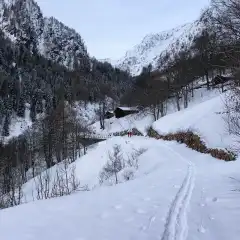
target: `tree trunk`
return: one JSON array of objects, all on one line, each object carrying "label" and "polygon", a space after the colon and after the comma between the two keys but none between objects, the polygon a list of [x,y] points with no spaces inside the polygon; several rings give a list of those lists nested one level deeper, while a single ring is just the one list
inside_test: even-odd
[{"label": "tree trunk", "polygon": [[180,111],[181,110],[180,105],[180,97],[179,92],[176,92],[176,98],[175,96],[177,106],[177,110]]},{"label": "tree trunk", "polygon": [[160,105],[160,109],[161,117],[165,116],[164,109],[164,102],[161,102]]},{"label": "tree trunk", "polygon": [[183,92],[184,90],[184,108],[187,108],[188,106],[188,88],[189,87],[185,86]]},{"label": "tree trunk", "polygon": [[210,83],[209,78],[209,74],[207,69],[205,69],[205,75],[207,83],[207,90],[210,90]]},{"label": "tree trunk", "polygon": [[192,81],[191,86],[191,94],[193,95],[191,95],[193,99],[194,95],[194,83]]},{"label": "tree trunk", "polygon": [[118,181],[117,172],[114,172],[115,176],[115,181],[117,185],[118,183]]},{"label": "tree trunk", "polygon": [[153,106],[152,107],[152,111],[153,113],[154,119],[156,122],[159,118],[160,112],[159,106],[157,105]]}]

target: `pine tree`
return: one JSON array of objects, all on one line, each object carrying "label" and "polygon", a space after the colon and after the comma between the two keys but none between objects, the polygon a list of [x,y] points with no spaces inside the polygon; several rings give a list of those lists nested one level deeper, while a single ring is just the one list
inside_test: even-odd
[{"label": "pine tree", "polygon": [[30,117],[33,123],[34,122],[36,121],[36,103],[33,101],[30,108]]},{"label": "pine tree", "polygon": [[22,117],[24,117],[25,111],[25,102],[22,96],[20,96],[18,106],[17,112],[17,116]]},{"label": "pine tree", "polygon": [[2,135],[5,137],[9,136],[10,132],[10,117],[8,113],[5,118],[4,125],[3,126]]}]

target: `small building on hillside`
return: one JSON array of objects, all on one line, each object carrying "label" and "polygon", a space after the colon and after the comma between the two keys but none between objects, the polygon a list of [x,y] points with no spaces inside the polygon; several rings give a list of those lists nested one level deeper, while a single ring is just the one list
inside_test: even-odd
[{"label": "small building on hillside", "polygon": [[114,112],[115,113],[115,117],[117,118],[121,118],[131,114],[137,113],[140,111],[136,108],[132,107],[117,107]]},{"label": "small building on hillside", "polygon": [[231,80],[233,80],[233,78],[231,77],[229,77],[218,75],[217,76],[213,78],[212,83],[213,86],[215,86],[219,84],[223,84]]},{"label": "small building on hillside", "polygon": [[109,119],[113,117],[114,117],[114,112],[112,111],[107,111],[104,116],[105,119]]}]

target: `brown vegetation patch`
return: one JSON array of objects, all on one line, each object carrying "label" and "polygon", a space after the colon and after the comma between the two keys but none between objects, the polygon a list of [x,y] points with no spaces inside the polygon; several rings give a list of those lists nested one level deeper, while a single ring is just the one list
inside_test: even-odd
[{"label": "brown vegetation patch", "polygon": [[[126,136],[128,134],[128,130],[124,130],[126,131],[116,132],[112,134],[115,136]],[[132,130],[133,135],[136,136],[143,136],[143,135],[138,129],[134,128]]]},{"label": "brown vegetation patch", "polygon": [[168,141],[176,141],[179,143],[183,143],[187,145],[187,147],[188,147],[201,153],[204,153],[209,154],[213,157],[222,160],[228,161],[232,161],[236,160],[237,155],[234,153],[228,150],[208,148],[198,135],[189,130],[185,131],[179,131],[175,133],[170,133],[166,135],[161,135],[151,127],[150,127],[148,131],[148,136],[151,137]]}]

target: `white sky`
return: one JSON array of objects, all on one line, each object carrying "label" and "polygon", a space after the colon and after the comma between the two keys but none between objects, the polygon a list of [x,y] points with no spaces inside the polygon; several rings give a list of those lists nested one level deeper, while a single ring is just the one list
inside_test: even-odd
[{"label": "white sky", "polygon": [[202,8],[207,6],[210,0],[88,0],[69,0],[65,1],[61,0],[36,0],[40,6],[45,16],[53,16],[68,26],[75,29],[81,35],[85,42],[89,53],[99,59],[110,58],[114,60],[124,56],[126,51],[130,49],[141,41],[146,34],[159,32],[170,29],[184,23],[193,21],[198,17]]}]

